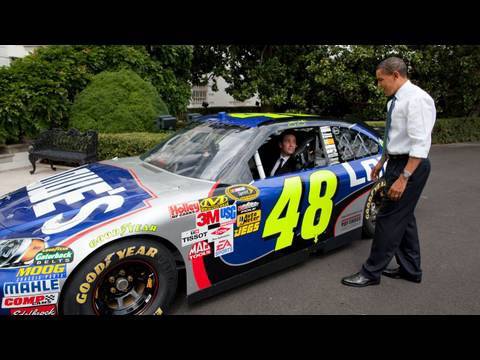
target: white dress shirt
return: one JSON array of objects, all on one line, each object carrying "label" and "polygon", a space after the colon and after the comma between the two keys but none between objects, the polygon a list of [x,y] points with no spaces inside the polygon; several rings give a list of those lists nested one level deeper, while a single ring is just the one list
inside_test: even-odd
[{"label": "white dress shirt", "polygon": [[[392,112],[392,116],[387,147],[388,154],[409,154],[409,156],[419,158],[427,158],[431,144],[431,134],[436,118],[436,110],[434,102],[431,96],[419,87],[407,80],[395,93],[396,101]],[[387,113],[392,101],[390,100],[387,105]]]},{"label": "white dress shirt", "polygon": [[280,159],[282,159],[284,160],[282,166],[283,167],[289,158],[291,156],[285,156],[281,155],[277,161],[275,165],[270,174],[270,176],[274,176],[275,172],[279,166],[280,164]]}]

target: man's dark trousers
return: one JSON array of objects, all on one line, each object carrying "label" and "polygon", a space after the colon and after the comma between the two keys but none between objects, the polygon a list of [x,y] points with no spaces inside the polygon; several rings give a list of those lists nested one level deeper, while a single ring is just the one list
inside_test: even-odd
[{"label": "man's dark trousers", "polygon": [[[409,179],[404,192],[399,201],[392,201],[386,195],[376,217],[375,234],[369,258],[362,266],[361,273],[371,279],[379,279],[383,270],[387,267],[394,255],[397,262],[404,273],[415,278],[421,278],[422,273],[420,265],[420,248],[414,211],[430,172],[430,160],[423,159]],[[390,187],[398,178],[408,162],[408,155],[397,158],[389,158],[385,174],[385,178],[387,183],[385,195]]]}]

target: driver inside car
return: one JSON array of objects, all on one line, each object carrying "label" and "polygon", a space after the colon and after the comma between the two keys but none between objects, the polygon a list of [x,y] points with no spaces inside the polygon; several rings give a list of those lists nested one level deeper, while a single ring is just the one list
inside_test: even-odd
[{"label": "driver inside car", "polygon": [[280,153],[278,158],[274,164],[269,176],[275,176],[287,173],[297,171],[297,165],[295,156],[293,156],[297,147],[297,137],[295,131],[291,130],[286,130],[280,134],[278,145],[279,143]]}]

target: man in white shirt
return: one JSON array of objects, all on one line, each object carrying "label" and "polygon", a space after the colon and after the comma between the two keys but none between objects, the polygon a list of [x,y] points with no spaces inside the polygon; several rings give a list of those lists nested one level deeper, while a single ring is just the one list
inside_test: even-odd
[{"label": "man in white shirt", "polygon": [[[407,67],[401,58],[389,57],[377,66],[376,75],[378,84],[391,99],[387,105],[387,117],[382,158],[372,171],[371,176],[374,181],[378,179],[378,175],[386,160],[388,160],[385,176],[388,191],[384,202],[377,215],[375,233],[369,258],[363,265],[361,271],[341,280],[344,285],[360,287],[379,284],[381,275],[397,279],[403,279],[418,283],[421,282],[422,272],[420,265],[420,248],[414,211],[430,172],[430,163],[428,157],[431,144],[431,134],[436,118],[436,111],[433,99],[423,90],[410,82],[407,78]],[[399,267],[394,269],[386,269],[394,255]]]},{"label": "man in white shirt", "polygon": [[296,163],[294,158],[292,155],[294,154],[297,147],[296,138],[296,133],[292,130],[285,130],[280,136],[279,142],[280,154],[271,171],[269,176],[275,176],[295,171],[296,169]]}]

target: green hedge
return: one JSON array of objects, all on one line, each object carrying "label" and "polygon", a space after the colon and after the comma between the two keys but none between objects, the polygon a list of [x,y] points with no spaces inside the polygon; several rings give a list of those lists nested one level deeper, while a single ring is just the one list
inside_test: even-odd
[{"label": "green hedge", "polygon": [[111,134],[99,133],[98,159],[101,160],[110,159],[116,157],[127,157],[140,155],[151,149],[160,142],[172,134],[171,130],[166,132],[152,133],[131,133]]},{"label": "green hedge", "polygon": [[[455,118],[437,119],[432,134],[432,144],[443,144],[465,142],[471,142],[480,141],[480,118],[470,117],[463,118]],[[373,127],[377,127],[382,128],[380,132],[382,135],[385,122],[381,121],[370,121],[366,123]]]}]

